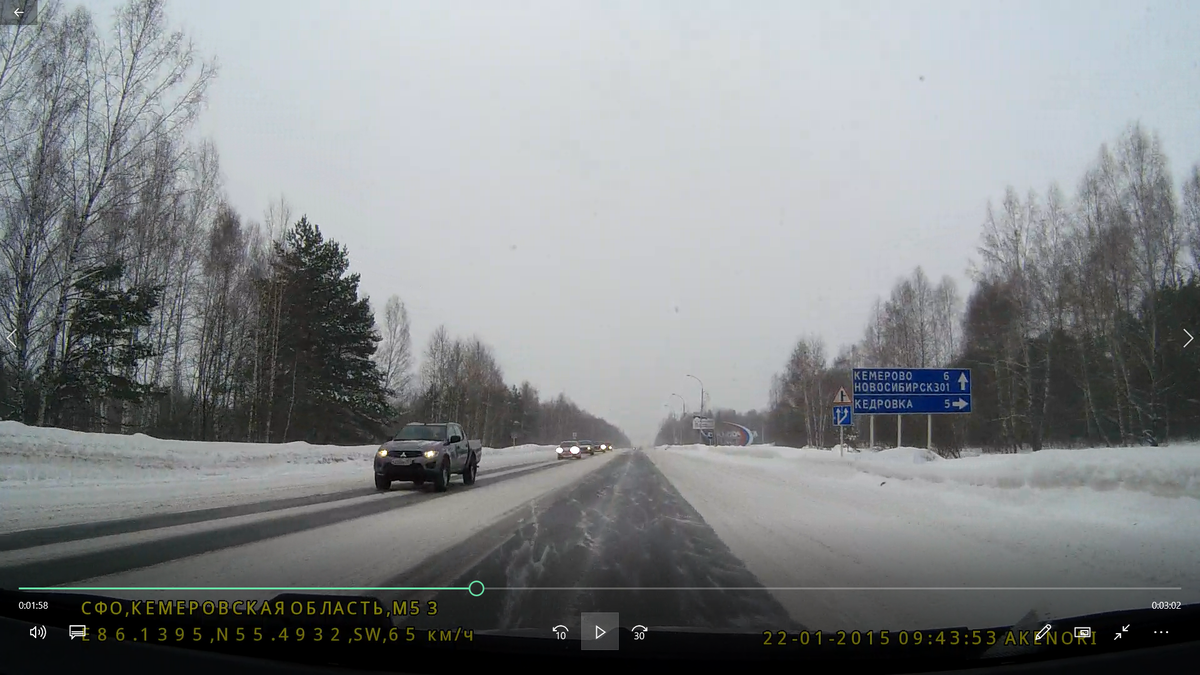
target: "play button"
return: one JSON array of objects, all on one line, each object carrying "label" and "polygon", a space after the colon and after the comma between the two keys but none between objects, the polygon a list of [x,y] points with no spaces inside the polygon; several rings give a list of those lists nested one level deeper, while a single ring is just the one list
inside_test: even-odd
[{"label": "play button", "polygon": [[620,635],[618,629],[620,625],[618,613],[581,613],[581,648],[585,650],[619,650]]}]

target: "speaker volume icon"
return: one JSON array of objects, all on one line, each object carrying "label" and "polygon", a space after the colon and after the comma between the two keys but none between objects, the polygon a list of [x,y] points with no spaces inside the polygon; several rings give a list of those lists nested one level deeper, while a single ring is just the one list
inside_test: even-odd
[{"label": "speaker volume icon", "polygon": [[29,632],[30,636],[36,639],[45,639],[47,634],[47,628],[43,625],[38,625],[31,628]]}]

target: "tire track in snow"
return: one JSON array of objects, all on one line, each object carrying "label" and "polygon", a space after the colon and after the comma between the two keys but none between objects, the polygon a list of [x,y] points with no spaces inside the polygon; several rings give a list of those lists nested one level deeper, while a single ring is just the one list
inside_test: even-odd
[{"label": "tire track in snow", "polygon": [[[272,499],[248,503],[86,523],[73,524],[4,533],[0,534],[0,552],[17,550],[34,547],[184,525],[341,501],[371,495],[378,491],[369,486],[331,493]],[[541,466],[548,462],[538,461],[501,467],[488,473],[481,464],[480,479],[506,471]]]},{"label": "tire track in snow", "polygon": [[454,482],[447,493],[424,493],[401,499],[383,497],[379,500],[356,503],[309,513],[258,520],[215,530],[171,536],[109,549],[14,565],[0,568],[0,587],[8,588],[63,585],[78,581],[150,566],[218,550],[239,546],[381,513],[444,497],[453,497],[457,491],[480,489],[526,475],[556,468],[563,465],[550,462],[524,469],[508,470],[488,478],[481,472],[475,485],[468,487]]}]

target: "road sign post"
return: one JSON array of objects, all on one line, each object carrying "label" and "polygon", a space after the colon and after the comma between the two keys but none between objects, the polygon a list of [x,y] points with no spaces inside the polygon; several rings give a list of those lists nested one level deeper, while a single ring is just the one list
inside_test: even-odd
[{"label": "road sign post", "polygon": [[[932,416],[939,414],[970,414],[972,410],[971,370],[950,368],[854,368],[853,373],[853,413],[873,416],[879,414],[897,414],[897,448],[902,444],[902,420],[905,415],[923,414],[927,416],[927,446],[932,450]],[[874,446],[874,430],[872,424],[871,442]]]},{"label": "road sign post", "polygon": [[840,388],[834,399],[833,412],[834,424],[839,428],[839,448],[841,456],[844,456],[844,431],[845,427],[853,425],[853,409],[852,400],[850,396],[844,388]]},{"label": "road sign post", "polygon": [[697,416],[692,417],[692,429],[698,431],[700,436],[707,444],[714,439],[715,420],[710,417]]}]

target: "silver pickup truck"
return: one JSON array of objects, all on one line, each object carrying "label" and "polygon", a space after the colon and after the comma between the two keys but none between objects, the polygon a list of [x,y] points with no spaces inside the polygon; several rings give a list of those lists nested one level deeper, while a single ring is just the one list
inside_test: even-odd
[{"label": "silver pickup truck", "polygon": [[464,485],[474,485],[482,452],[482,441],[466,439],[461,425],[451,422],[431,423],[413,422],[404,426],[393,439],[385,442],[376,452],[374,460],[375,487],[382,491],[389,490],[393,481],[410,481],[419,486],[427,481],[432,482],[437,492],[447,491],[451,475],[461,475]]}]

